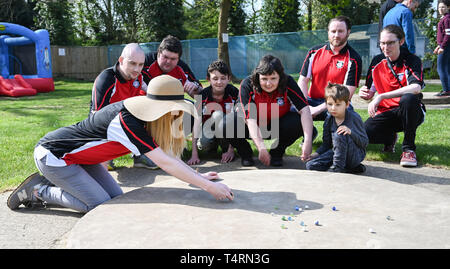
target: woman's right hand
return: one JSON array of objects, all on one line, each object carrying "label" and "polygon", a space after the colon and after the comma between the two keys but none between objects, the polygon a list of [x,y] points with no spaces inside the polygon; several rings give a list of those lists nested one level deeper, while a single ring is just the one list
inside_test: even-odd
[{"label": "woman's right hand", "polygon": [[268,151],[266,151],[268,150],[264,148],[260,150],[259,149],[259,153],[258,158],[264,165],[269,166],[270,164],[271,157]]},{"label": "woman's right hand", "polygon": [[358,94],[362,99],[369,100],[373,97],[374,93],[375,92],[371,92],[367,87],[368,86],[362,86],[360,89]]},{"label": "woman's right hand", "polygon": [[234,196],[230,189],[227,185],[217,182],[209,182],[212,184],[205,190],[208,192],[212,195],[218,200],[222,200],[229,199],[231,202],[234,198]]}]

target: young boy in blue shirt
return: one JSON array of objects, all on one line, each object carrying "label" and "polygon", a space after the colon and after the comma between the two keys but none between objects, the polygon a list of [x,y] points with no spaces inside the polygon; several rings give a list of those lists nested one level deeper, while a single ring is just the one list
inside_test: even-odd
[{"label": "young boy in blue shirt", "polygon": [[363,173],[366,167],[360,163],[364,160],[366,153],[366,148],[368,144],[368,137],[365,130],[363,122],[359,114],[354,111],[347,109],[350,102],[349,98],[350,94],[349,90],[343,85],[329,83],[325,89],[325,97],[328,113],[329,114],[324,122],[323,131],[323,144],[312,154],[310,159],[306,164],[306,169],[311,170],[354,173]]}]

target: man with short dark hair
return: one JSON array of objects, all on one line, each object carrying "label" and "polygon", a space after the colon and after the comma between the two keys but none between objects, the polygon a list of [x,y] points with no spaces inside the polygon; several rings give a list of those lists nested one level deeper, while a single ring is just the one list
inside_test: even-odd
[{"label": "man with short dark hair", "polygon": [[[298,84],[303,94],[307,97],[311,112],[314,120],[324,120],[327,114],[327,110],[324,97],[324,90],[328,82],[346,85],[350,92],[350,100],[355,91],[358,86],[361,75],[362,61],[360,56],[347,42],[351,29],[351,23],[348,17],[343,16],[339,16],[331,19],[328,25],[328,36],[329,42],[314,47],[309,50],[301,69]],[[307,83],[311,82],[309,89]],[[351,105],[349,109],[353,109]]]},{"label": "man with short dark hair", "polygon": [[170,35],[167,35],[161,42],[158,48],[157,52],[153,52],[146,54],[144,67],[142,73],[145,82],[147,83],[153,78],[163,74],[167,74],[180,80],[182,83],[186,92],[192,97],[197,94],[202,90],[202,85],[195,77],[189,66],[180,59],[182,54],[182,44],[178,38]]}]

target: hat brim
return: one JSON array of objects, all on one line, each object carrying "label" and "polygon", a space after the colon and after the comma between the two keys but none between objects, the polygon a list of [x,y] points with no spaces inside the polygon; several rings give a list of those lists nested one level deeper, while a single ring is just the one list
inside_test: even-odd
[{"label": "hat brim", "polygon": [[156,120],[167,113],[174,111],[183,111],[197,118],[199,117],[196,112],[193,104],[188,101],[184,100],[155,100],[151,99],[146,96],[136,96],[124,100],[124,105],[127,110],[134,116],[139,119],[147,122]]}]

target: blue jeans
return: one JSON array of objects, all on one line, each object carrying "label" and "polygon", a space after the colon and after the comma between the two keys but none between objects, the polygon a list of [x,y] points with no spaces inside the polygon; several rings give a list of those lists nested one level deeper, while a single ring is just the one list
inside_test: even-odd
[{"label": "blue jeans", "polygon": [[442,85],[443,90],[446,91],[450,91],[450,46],[447,46],[444,50],[444,52],[438,55],[437,62],[437,69]]},{"label": "blue jeans", "polygon": [[101,164],[89,165],[80,165],[76,164],[60,167],[50,166],[46,165],[46,156],[41,159],[35,158],[36,165],[45,178],[56,186],[46,185],[40,188],[38,192],[41,199],[51,205],[58,205],[76,210],[80,212],[85,213],[91,210],[97,206],[123,193],[119,185]]},{"label": "blue jeans", "polygon": [[[323,98],[312,98],[308,97],[307,100],[309,105],[313,107],[320,105],[325,102],[325,99]],[[321,113],[322,114],[315,115],[317,116],[313,118],[313,120],[318,121],[324,121],[325,119],[329,114],[327,110],[326,110]],[[354,109],[351,103],[348,108],[349,110],[353,111]]]},{"label": "blue jeans", "polygon": [[325,171],[329,169],[333,165],[342,169],[352,169],[358,166],[364,159],[366,154],[365,150],[357,146],[354,142],[350,135],[344,135],[333,133],[332,136],[332,148],[325,152],[321,154],[316,158],[311,160],[306,163],[306,170],[312,170]]}]

